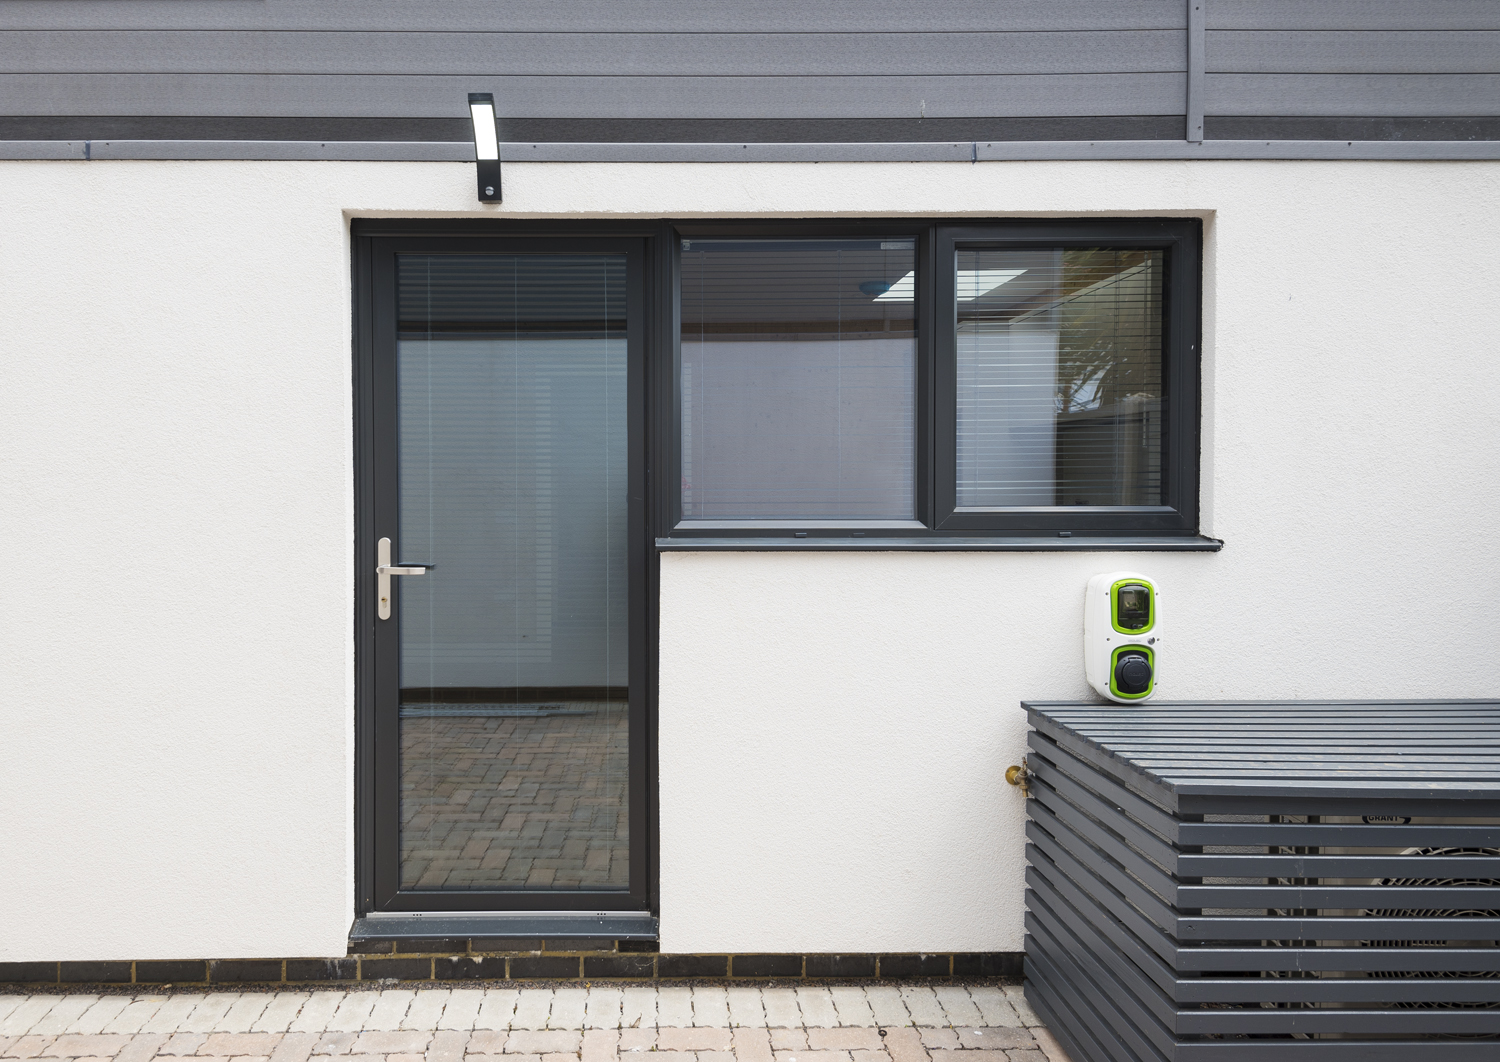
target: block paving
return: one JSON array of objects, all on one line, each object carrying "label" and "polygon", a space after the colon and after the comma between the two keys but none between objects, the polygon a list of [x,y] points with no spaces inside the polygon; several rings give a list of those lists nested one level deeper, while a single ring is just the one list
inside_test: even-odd
[{"label": "block paving", "polygon": [[1015,987],[987,985],[810,987],[590,986],[581,987],[387,988],[358,990],[42,994],[0,994],[0,1058],[8,1062],[209,1062],[632,1062],[743,1062],[1070,1062]]},{"label": "block paving", "polygon": [[[628,711],[625,703],[568,701],[556,705],[573,714],[528,717],[471,715],[401,718],[401,875],[404,888],[628,888]],[[472,710],[503,706],[473,705]]]}]

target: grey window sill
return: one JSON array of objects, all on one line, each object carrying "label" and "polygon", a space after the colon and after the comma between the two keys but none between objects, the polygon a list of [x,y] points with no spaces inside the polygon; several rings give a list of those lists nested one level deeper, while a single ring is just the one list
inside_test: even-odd
[{"label": "grey window sill", "polygon": [[926,535],[922,536],[806,537],[674,537],[656,539],[658,551],[722,551],[751,552],[787,551],[844,552],[911,551],[920,552],[1106,552],[1129,551],[1167,552],[1216,552],[1223,548],[1223,541],[1200,536],[1086,535],[1079,533],[1067,538],[1056,535],[991,537]]}]

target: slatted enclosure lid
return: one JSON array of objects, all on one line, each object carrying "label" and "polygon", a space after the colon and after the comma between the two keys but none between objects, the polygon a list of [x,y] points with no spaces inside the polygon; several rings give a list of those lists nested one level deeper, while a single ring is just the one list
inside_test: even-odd
[{"label": "slatted enclosure lid", "polygon": [[1405,799],[1500,800],[1500,701],[1152,702],[1134,707],[1071,703],[1026,703],[1030,724],[1066,749],[1168,811],[1207,810],[1223,798],[1340,798],[1397,795]]}]

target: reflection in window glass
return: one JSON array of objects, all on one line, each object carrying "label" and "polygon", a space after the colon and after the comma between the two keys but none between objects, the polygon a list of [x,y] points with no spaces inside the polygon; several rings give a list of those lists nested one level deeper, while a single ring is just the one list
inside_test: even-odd
[{"label": "reflection in window glass", "polygon": [[683,241],[681,307],[682,510],[685,520],[806,519],[912,519],[914,511],[913,438],[915,364],[914,241],[908,238],[836,240],[693,240]]},{"label": "reflection in window glass", "polygon": [[1162,387],[1162,252],[1157,250],[1051,249],[958,251],[957,255],[957,501],[958,507],[1162,505],[1162,418],[1166,407]]}]

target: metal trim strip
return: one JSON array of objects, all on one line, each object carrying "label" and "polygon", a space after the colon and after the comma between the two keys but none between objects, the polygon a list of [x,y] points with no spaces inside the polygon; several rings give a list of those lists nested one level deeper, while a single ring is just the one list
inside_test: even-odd
[{"label": "metal trim strip", "polygon": [[[1345,141],[1207,140],[1200,142],[1165,140],[1084,141],[737,143],[501,143],[503,162],[684,162],[950,162],[1108,160],[1308,160],[1461,161],[1500,160],[1500,141]],[[0,159],[300,160],[474,162],[472,142],[397,141],[119,140],[83,141],[0,141]]]}]

